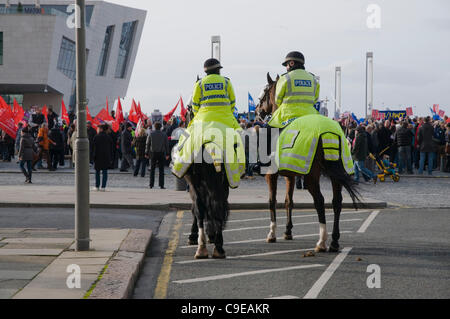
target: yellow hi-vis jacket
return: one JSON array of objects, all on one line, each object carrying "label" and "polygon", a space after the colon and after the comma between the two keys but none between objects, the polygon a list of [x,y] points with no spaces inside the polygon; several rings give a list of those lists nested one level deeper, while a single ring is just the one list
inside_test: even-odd
[{"label": "yellow hi-vis jacket", "polygon": [[354,172],[350,148],[344,133],[338,122],[318,114],[319,115],[308,115],[300,117],[287,126],[281,133],[277,143],[276,162],[280,171],[287,170],[306,175],[310,172],[320,139],[324,150],[324,158],[328,161],[337,161],[341,160],[345,169],[348,174],[353,174]]},{"label": "yellow hi-vis jacket", "polygon": [[220,75],[215,74],[211,74],[195,83],[192,100],[192,104],[194,113],[196,115],[200,108],[209,107],[215,107],[220,106],[230,111],[232,116],[236,103],[235,94],[230,80]]},{"label": "yellow hi-vis jacket", "polygon": [[[241,129],[233,114],[235,99],[233,89],[229,80],[219,75],[210,75],[195,84],[193,98],[193,107],[195,115],[185,132],[181,136],[177,145],[173,148],[171,168],[173,174],[179,178],[183,177],[194,162],[198,162],[199,156],[203,156],[200,161],[210,161],[215,166],[216,171],[220,171],[223,163],[230,187],[236,189],[239,185],[241,176],[245,173],[245,151],[241,136],[237,130]],[[202,154],[203,145],[207,154]]]},{"label": "yellow hi-vis jacket", "polygon": [[277,83],[276,90],[276,103],[279,107],[273,114],[271,119],[268,124],[272,127],[283,128],[297,118],[306,115],[319,113],[314,107],[319,98],[320,90],[320,85],[314,75],[302,69],[296,69],[282,76]]}]

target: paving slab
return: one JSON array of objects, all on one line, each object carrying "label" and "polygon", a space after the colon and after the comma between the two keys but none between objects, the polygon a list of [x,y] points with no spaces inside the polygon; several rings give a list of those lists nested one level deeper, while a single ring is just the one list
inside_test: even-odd
[{"label": "paving slab", "polygon": [[15,270],[0,270],[0,280],[30,280],[36,276],[39,272],[40,271],[35,271]]},{"label": "paving slab", "polygon": [[16,292],[18,290],[14,289],[6,289],[0,288],[0,299],[8,299],[12,297]]},{"label": "paving slab", "polygon": [[63,250],[64,249],[9,249],[1,248],[0,251],[0,256],[56,256],[60,255]]},{"label": "paving slab", "polygon": [[75,240],[72,238],[44,238],[31,237],[27,238],[5,238],[5,239],[1,241],[1,243],[18,244],[62,244],[66,245],[70,244]]}]

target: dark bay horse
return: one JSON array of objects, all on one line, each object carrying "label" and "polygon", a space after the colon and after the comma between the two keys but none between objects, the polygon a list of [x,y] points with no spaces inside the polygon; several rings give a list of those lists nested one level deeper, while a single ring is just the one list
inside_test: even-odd
[{"label": "dark bay horse", "polygon": [[[222,164],[220,171],[215,166],[210,159],[202,158],[201,162],[193,163],[188,170],[184,178],[188,184],[192,205],[193,223],[189,240],[189,245],[199,245],[195,255],[194,259],[204,259],[209,257],[206,245],[207,241],[206,234],[210,243],[214,243],[215,247],[211,257],[221,259],[227,257],[223,248],[223,237],[222,232],[225,227],[229,212],[228,198],[229,194],[229,185],[224,165]],[[188,124],[194,115],[191,108],[188,108],[188,112],[186,118]],[[207,156],[203,149],[201,154]]]},{"label": "dark bay horse", "polygon": [[[325,207],[324,198],[320,190],[320,176],[322,172],[331,179],[333,191],[333,198],[332,202],[334,213],[334,221],[331,244],[329,248],[329,252],[337,252],[339,248],[340,231],[339,230],[339,222],[343,199],[342,194],[343,187],[347,190],[351,197],[355,209],[357,209],[357,201],[360,201],[353,179],[347,173],[341,161],[326,161],[324,157],[324,151],[320,140],[309,174],[303,175],[290,171],[281,171],[269,173],[264,176],[269,188],[269,207],[271,214],[271,220],[270,231],[267,238],[267,242],[271,243],[276,242],[276,205],[277,185],[278,175],[284,176],[286,181],[286,194],[285,205],[287,213],[287,221],[286,230],[284,236],[285,240],[292,240],[292,230],[293,226],[292,221],[293,196],[296,176],[303,176],[309,192],[312,196],[314,201],[314,205],[318,215],[320,226],[320,238],[315,248],[315,252],[323,252],[327,251],[327,247],[326,243],[328,235],[326,227]],[[257,116],[261,119],[274,113],[278,107],[275,101],[276,84],[279,79],[279,75],[274,82],[268,72],[267,77],[268,85],[266,86],[256,109]]]}]

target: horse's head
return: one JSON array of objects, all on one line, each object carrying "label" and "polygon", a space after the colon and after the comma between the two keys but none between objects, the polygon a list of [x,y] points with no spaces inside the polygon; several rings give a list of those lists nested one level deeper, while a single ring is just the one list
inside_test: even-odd
[{"label": "horse's head", "polygon": [[267,78],[268,84],[264,88],[259,97],[259,102],[257,106],[255,111],[256,115],[260,120],[264,120],[267,115],[271,115],[278,107],[275,101],[276,85],[279,78],[278,74],[275,82],[271,77],[269,73],[267,73]]}]

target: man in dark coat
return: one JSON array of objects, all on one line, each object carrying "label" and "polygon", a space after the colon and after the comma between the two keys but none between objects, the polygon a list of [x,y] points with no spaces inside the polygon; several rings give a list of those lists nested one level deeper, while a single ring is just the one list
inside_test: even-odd
[{"label": "man in dark coat", "polygon": [[50,131],[57,123],[58,121],[58,114],[57,114],[54,112],[52,107],[50,107],[49,110],[47,117],[48,123],[48,127]]},{"label": "man in dark coat", "polygon": [[[390,121],[386,120],[384,126],[379,129],[378,134],[378,148],[377,152],[379,153],[386,148],[391,146],[392,144],[392,139],[391,137],[392,133],[390,129]],[[391,151],[386,151],[386,154],[391,155]]]},{"label": "man in dark coat", "polygon": [[434,156],[434,152],[436,151],[435,146],[433,140],[434,129],[430,122],[432,118],[426,117],[424,123],[419,129],[417,137],[418,144],[420,145],[419,152],[420,150],[420,158],[419,169],[418,174],[423,174],[425,163],[426,157],[428,161],[428,174],[432,175],[433,164]]},{"label": "man in dark coat", "polygon": [[50,131],[49,135],[49,139],[53,141],[54,143],[49,144],[49,149],[50,159],[53,170],[56,170],[60,161],[61,157],[64,157],[64,139],[59,126],[57,123]]},{"label": "man in dark coat", "polygon": [[355,181],[357,183],[359,183],[359,179],[360,171],[364,175],[369,179],[372,179],[376,184],[376,175],[371,171],[365,167],[365,161],[369,153],[368,149],[368,145],[366,132],[364,126],[358,126],[356,130],[355,142],[354,146],[352,150],[352,154],[354,159]]},{"label": "man in dark coat", "polygon": [[[20,167],[26,178],[25,184],[26,183],[32,184],[32,164],[34,152],[33,148],[34,140],[29,133],[29,128],[25,127],[21,132],[22,137],[20,143],[18,154],[18,156],[20,163]],[[25,163],[28,166],[25,170]]]},{"label": "man in dark coat", "polygon": [[403,121],[401,125],[402,125],[396,132],[394,136],[394,141],[398,148],[399,160],[399,174],[403,173],[405,167],[406,165],[408,174],[413,174],[412,167],[411,151],[412,143],[414,136],[410,129],[408,127],[409,125],[407,121]]},{"label": "man in dark coat", "polygon": [[132,127],[131,123],[127,123],[123,132],[122,131],[121,140],[121,145],[122,159],[120,172],[127,172],[127,167],[131,167],[134,172],[134,168],[135,169],[132,156],[132,142],[133,138],[131,133]]},{"label": "man in dark coat", "polygon": [[89,160],[90,164],[92,164],[94,163],[93,158],[93,142],[94,138],[97,134],[96,130],[92,127],[92,123],[89,121],[87,121],[87,133],[89,141]]},{"label": "man in dark coat", "polygon": [[147,158],[151,158],[150,188],[153,188],[154,184],[155,174],[156,165],[158,164],[159,172],[159,185],[161,189],[165,189],[164,184],[164,171],[165,161],[169,159],[169,146],[167,134],[161,131],[162,126],[160,122],[156,122],[155,125],[155,130],[151,132],[147,139],[146,146],[146,151],[145,153]]},{"label": "man in dark coat", "polygon": [[[113,146],[113,142],[111,138],[107,133],[109,127],[106,123],[100,126],[100,130],[99,134],[94,137],[93,142],[93,152],[94,166],[96,173],[96,185],[94,190],[99,191],[105,191],[108,177],[108,170],[111,165],[113,152],[112,148]],[[101,190],[100,188],[100,172],[102,173],[102,177]]]}]

